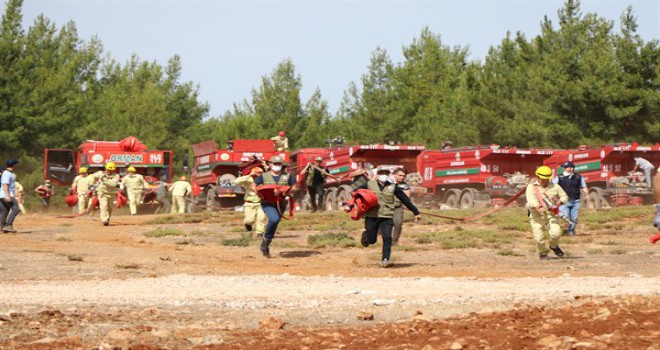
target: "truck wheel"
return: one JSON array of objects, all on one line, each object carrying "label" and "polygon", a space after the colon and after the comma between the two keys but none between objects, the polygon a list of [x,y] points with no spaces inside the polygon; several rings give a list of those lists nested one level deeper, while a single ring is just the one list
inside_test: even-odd
[{"label": "truck wheel", "polygon": [[220,206],[218,201],[216,187],[212,186],[207,190],[206,201],[206,207],[207,211],[214,211],[218,210]]},{"label": "truck wheel", "polygon": [[586,202],[587,202],[587,208],[596,209],[606,208],[610,208],[610,204],[605,193],[601,188],[597,187],[592,187],[589,192],[589,197]]},{"label": "truck wheel", "polygon": [[460,208],[463,209],[470,209],[474,208],[474,202],[475,198],[476,190],[472,189],[473,188],[468,188],[463,191],[460,198]]},{"label": "truck wheel", "polygon": [[338,208],[341,204],[341,203],[345,202],[351,199],[351,190],[350,186],[345,185],[341,185],[337,191],[337,202]]},{"label": "truck wheel", "polygon": [[198,198],[196,197],[192,197],[190,198],[186,198],[186,213],[195,213],[197,210],[196,204],[198,200]]},{"label": "truck wheel", "polygon": [[335,188],[329,188],[326,192],[324,202],[325,210],[327,211],[336,210],[337,208],[337,196],[336,198],[337,189]]},{"label": "truck wheel", "polygon": [[445,204],[449,207],[455,209],[459,207],[459,197],[460,193],[459,190],[455,189],[450,189],[452,190],[449,190],[445,200]]}]

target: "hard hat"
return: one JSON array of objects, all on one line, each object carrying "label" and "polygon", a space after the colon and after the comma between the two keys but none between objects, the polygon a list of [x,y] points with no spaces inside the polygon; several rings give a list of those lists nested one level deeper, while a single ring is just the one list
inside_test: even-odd
[{"label": "hard hat", "polygon": [[187,180],[186,176],[181,176],[180,179],[180,181],[186,181]]},{"label": "hard hat", "polygon": [[286,132],[285,131],[281,131],[277,134],[281,137],[285,137],[286,136]]},{"label": "hard hat", "polygon": [[51,181],[47,179],[43,182],[46,184],[50,184],[51,182]]},{"label": "hard hat", "polygon": [[131,167],[128,167],[127,171],[130,172],[136,172],[136,170],[133,166],[129,166]]},{"label": "hard hat", "polygon": [[105,169],[108,170],[112,171],[116,170],[116,164],[113,162],[108,162],[107,164],[106,162]]},{"label": "hard hat", "polygon": [[536,174],[538,178],[546,180],[548,180],[552,178],[552,171],[550,167],[546,166],[541,166],[536,170]]},{"label": "hard hat", "polygon": [[315,158],[315,161],[322,161],[323,160],[322,157],[318,156]]},{"label": "hard hat", "polygon": [[280,164],[283,163],[283,160],[281,156],[279,156],[275,155],[270,158],[269,162],[273,164],[278,163]]},{"label": "hard hat", "polygon": [[390,174],[391,172],[390,168],[383,166],[379,166],[376,171],[376,174]]},{"label": "hard hat", "polygon": [[89,170],[85,167],[81,167],[79,170],[79,173],[87,173],[88,171]]}]

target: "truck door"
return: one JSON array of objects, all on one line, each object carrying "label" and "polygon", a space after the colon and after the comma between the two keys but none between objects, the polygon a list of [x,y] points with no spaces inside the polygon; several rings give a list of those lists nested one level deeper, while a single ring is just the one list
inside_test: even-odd
[{"label": "truck door", "polygon": [[62,186],[66,186],[71,185],[77,173],[74,151],[70,149],[46,149],[44,157],[44,178],[50,180],[56,184]]}]

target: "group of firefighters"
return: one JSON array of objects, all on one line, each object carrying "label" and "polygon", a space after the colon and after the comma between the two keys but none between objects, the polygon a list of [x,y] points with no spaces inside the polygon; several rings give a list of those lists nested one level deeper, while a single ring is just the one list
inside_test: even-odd
[{"label": "group of firefighters", "polygon": [[[112,205],[117,197],[117,192],[125,192],[131,216],[136,214],[143,197],[143,193],[150,185],[143,175],[137,173],[136,168],[132,166],[127,167],[127,174],[121,178],[117,171],[117,166],[113,161],[105,164],[104,169],[89,175],[87,167],[81,167],[71,186],[72,194],[77,196],[77,202],[79,214],[83,214],[92,211],[96,205],[95,198],[98,202],[101,222],[105,226],[109,225],[112,212]],[[159,204],[160,212],[185,213],[186,196],[193,191],[187,179],[184,175],[177,181],[171,184],[167,183],[167,176],[163,175],[157,183],[156,200]],[[172,199],[171,205],[168,198]]]},{"label": "group of firefighters", "polygon": [[[575,235],[581,192],[588,196],[588,189],[582,177],[574,172],[575,164],[568,162],[562,165],[564,172],[555,178],[551,169],[545,165],[536,169],[536,178],[525,189],[529,221],[540,259],[547,259],[550,250],[559,258],[565,256],[558,243],[562,234]],[[347,175],[352,179],[353,196],[358,193],[371,195],[370,206],[364,208],[364,228],[360,242],[365,247],[376,243],[378,234],[383,237],[381,267],[391,267],[391,246],[397,244],[401,234],[404,206],[413,213],[416,221],[422,220],[420,212],[410,199],[410,188],[405,181],[407,172],[405,168],[393,169],[383,166],[374,169],[368,165]],[[261,161],[243,169],[242,176],[234,181],[245,189],[243,210],[245,230],[256,233],[262,239],[260,250],[265,257],[270,257],[270,245],[275,236],[280,221],[289,205],[288,201],[299,188],[294,175],[287,173],[281,156],[273,156],[267,162]],[[131,215],[136,215],[144,190],[150,185],[131,165],[127,169],[127,175],[120,179],[115,162],[105,163],[104,170],[89,174],[87,168],[81,167],[72,185],[72,194],[76,194],[79,214],[91,211],[95,205],[93,198],[97,198],[101,221],[104,226],[109,226],[113,204],[119,191],[126,191]],[[20,210],[16,198],[20,198],[22,187],[16,182],[13,169],[19,161],[9,160],[1,176],[0,199],[0,226],[3,232],[15,232],[12,226],[13,220]],[[163,175],[157,183],[156,198],[164,212],[185,213],[186,197],[193,191],[185,176],[171,184],[167,182],[167,177]],[[322,206],[326,177],[332,177],[340,181],[325,168],[321,157],[316,157],[314,162],[306,165],[302,172],[305,176],[305,185],[310,197],[312,212],[319,210]],[[35,190],[46,204],[54,192],[50,181],[46,180],[44,184]],[[275,139],[278,150],[285,150],[289,147],[285,132],[281,132]],[[568,229],[563,232],[559,223],[560,217],[570,222]],[[645,164],[636,159],[638,166],[646,171]],[[170,210],[169,195],[173,198]]]}]

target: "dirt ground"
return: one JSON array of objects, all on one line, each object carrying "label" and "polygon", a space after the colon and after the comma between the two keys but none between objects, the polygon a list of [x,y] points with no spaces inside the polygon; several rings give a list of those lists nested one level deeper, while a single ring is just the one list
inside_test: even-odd
[{"label": "dirt ground", "polygon": [[[567,257],[540,261],[527,235],[522,209],[508,209],[495,219],[461,224],[427,217],[422,223],[406,223],[402,240],[393,251],[394,268],[379,268],[380,243],[373,247],[316,245],[308,238],[324,233],[346,233],[359,241],[360,224],[339,213],[297,214],[296,220],[283,223],[272,247],[274,258],[264,259],[259,252],[257,238],[242,245],[232,243],[243,235],[241,212],[222,212],[211,215],[175,217],[152,215],[130,216],[117,212],[108,228],[100,225],[97,217],[59,218],[54,215],[19,215],[15,224],[18,234],[0,234],[0,349],[98,348],[165,349],[199,348],[218,349],[230,348],[317,349],[321,348],[448,349],[603,349],[607,348],[660,349],[660,248],[646,241],[653,232],[651,206],[620,214],[617,210],[589,213],[577,238],[561,238]],[[478,241],[460,240],[470,235],[481,235]]]}]

